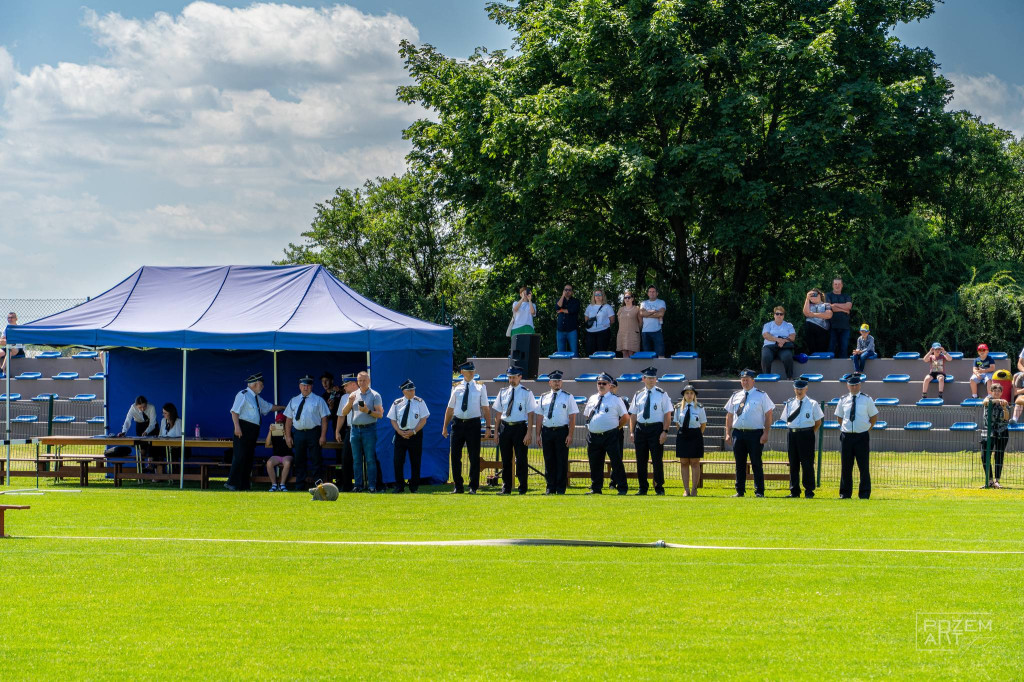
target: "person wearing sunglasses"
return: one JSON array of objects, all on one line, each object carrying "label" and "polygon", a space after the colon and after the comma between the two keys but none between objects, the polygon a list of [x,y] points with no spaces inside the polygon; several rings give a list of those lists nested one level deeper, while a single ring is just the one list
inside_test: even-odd
[{"label": "person wearing sunglasses", "polygon": [[588,444],[587,451],[590,469],[591,485],[588,494],[602,494],[604,482],[604,470],[606,454],[611,463],[612,480],[619,482],[618,495],[626,495],[628,490],[622,457],[622,450],[619,438],[619,428],[628,423],[628,412],[625,405],[621,400],[610,393],[612,377],[607,374],[602,374],[597,381],[597,392],[588,399],[582,412],[588,433]]},{"label": "person wearing sunglasses", "polygon": [[623,358],[629,358],[635,352],[639,351],[641,347],[641,321],[639,315],[640,309],[631,290],[626,290],[623,296],[623,304],[615,314],[618,321],[618,330],[616,340],[616,350],[621,353]]},{"label": "person wearing sunglasses", "polygon": [[793,380],[793,356],[796,333],[794,326],[785,320],[785,309],[781,306],[775,306],[773,313],[773,320],[764,324],[762,330],[763,342],[761,354],[761,363],[762,373],[767,374],[771,373],[772,362],[777,358],[782,361],[787,379]]},{"label": "person wearing sunglasses", "polygon": [[578,352],[578,321],[580,306],[580,301],[574,297],[573,286],[565,285],[561,296],[556,303],[556,331],[557,351],[561,352],[566,351],[574,353]]},{"label": "person wearing sunglasses", "polygon": [[588,356],[595,352],[609,350],[611,335],[611,326],[615,321],[614,309],[608,302],[602,289],[596,289],[593,294],[591,304],[585,309],[586,327],[586,351]]}]

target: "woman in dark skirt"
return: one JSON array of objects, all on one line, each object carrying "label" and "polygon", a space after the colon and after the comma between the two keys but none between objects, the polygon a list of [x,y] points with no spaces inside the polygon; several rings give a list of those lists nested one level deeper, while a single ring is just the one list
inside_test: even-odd
[{"label": "woman in dark skirt", "polygon": [[[684,496],[696,496],[700,481],[700,463],[704,453],[703,433],[706,427],[707,419],[705,409],[697,400],[697,390],[688,384],[682,391],[682,400],[675,409],[673,420],[678,426],[676,442],[677,455],[681,464],[681,471],[684,488]],[[694,484],[690,487],[691,476]]]}]

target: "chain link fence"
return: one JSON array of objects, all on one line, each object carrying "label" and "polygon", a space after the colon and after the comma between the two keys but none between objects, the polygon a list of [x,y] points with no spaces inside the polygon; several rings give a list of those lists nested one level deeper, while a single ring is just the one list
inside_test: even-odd
[{"label": "chain link fence", "polygon": [[[6,298],[0,300],[0,312],[4,317],[3,325],[6,326],[6,316],[12,312],[16,314],[18,319],[18,324],[26,324],[81,304],[89,300],[88,298],[29,299],[18,299]],[[26,355],[30,356],[40,350],[44,350],[51,347],[28,344],[26,348]],[[68,350],[65,354],[72,352]]]}]

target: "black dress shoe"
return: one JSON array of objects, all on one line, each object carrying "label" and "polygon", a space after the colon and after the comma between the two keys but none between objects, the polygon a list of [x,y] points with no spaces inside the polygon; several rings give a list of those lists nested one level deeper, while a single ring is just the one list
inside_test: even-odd
[{"label": "black dress shoe", "polygon": [[589,490],[584,494],[589,495],[599,495],[603,494],[602,490],[598,489],[599,490]]},{"label": "black dress shoe", "polygon": [[464,490],[461,488],[459,488],[458,487],[453,489],[450,493],[451,494],[463,494]]},{"label": "black dress shoe", "polygon": [[231,491],[237,491],[238,489],[233,485],[229,483],[225,483],[224,486],[225,489]]},{"label": "black dress shoe", "polygon": [[519,488],[518,490],[518,494],[523,495],[527,494],[528,490],[528,488]]},{"label": "black dress shoe", "polygon": [[839,499],[851,499],[851,496],[849,495],[841,495],[840,494]]},{"label": "black dress shoe", "polygon": [[758,498],[764,498],[764,493],[755,493],[755,497]]},{"label": "black dress shoe", "polygon": [[635,494],[635,495],[640,496],[645,496],[647,495],[647,491],[645,490],[638,490]]},{"label": "black dress shoe", "polygon": [[736,493],[731,496],[731,497],[736,498],[741,498],[745,496],[745,494],[743,493]]},{"label": "black dress shoe", "polygon": [[357,486],[356,486],[352,488],[351,492],[354,493],[359,493],[363,492],[364,488]]},{"label": "black dress shoe", "polygon": [[560,490],[555,494],[562,495],[566,494],[566,491],[564,490]]},{"label": "black dress shoe", "polygon": [[805,493],[804,497],[809,499],[814,497],[815,496],[813,492],[805,492]]},{"label": "black dress shoe", "polygon": [[393,494],[400,494],[404,492],[404,490],[400,488],[393,488],[390,492]]},{"label": "black dress shoe", "polygon": [[552,490],[548,489],[546,490],[545,490],[543,494],[546,495],[551,495],[555,493]]},{"label": "black dress shoe", "polygon": [[467,491],[469,495],[470,494],[473,495],[477,494],[477,489],[473,488],[471,488]]},{"label": "black dress shoe", "polygon": [[621,496],[623,495],[627,495],[628,494],[628,490],[626,489],[621,489],[620,491],[619,489],[617,494]]},{"label": "black dress shoe", "polygon": [[499,491],[498,495],[505,496],[511,495],[511,491],[509,490],[501,489],[503,490]]},{"label": "black dress shoe", "polygon": [[665,490],[663,489],[656,489],[655,494],[660,496],[664,496],[665,494]]},{"label": "black dress shoe", "polygon": [[800,493],[791,493],[786,497],[791,498],[798,498],[800,497]]}]

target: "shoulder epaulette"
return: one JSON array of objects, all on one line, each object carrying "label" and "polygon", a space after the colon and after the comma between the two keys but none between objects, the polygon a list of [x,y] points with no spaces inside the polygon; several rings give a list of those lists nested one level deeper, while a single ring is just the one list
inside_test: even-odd
[{"label": "shoulder epaulette", "polygon": [[397,403],[401,402],[402,398],[397,398],[399,399],[394,400],[394,404],[399,404]]},{"label": "shoulder epaulette", "polygon": [[414,400],[415,400],[419,402],[423,402],[423,400],[418,396],[414,396]]}]

